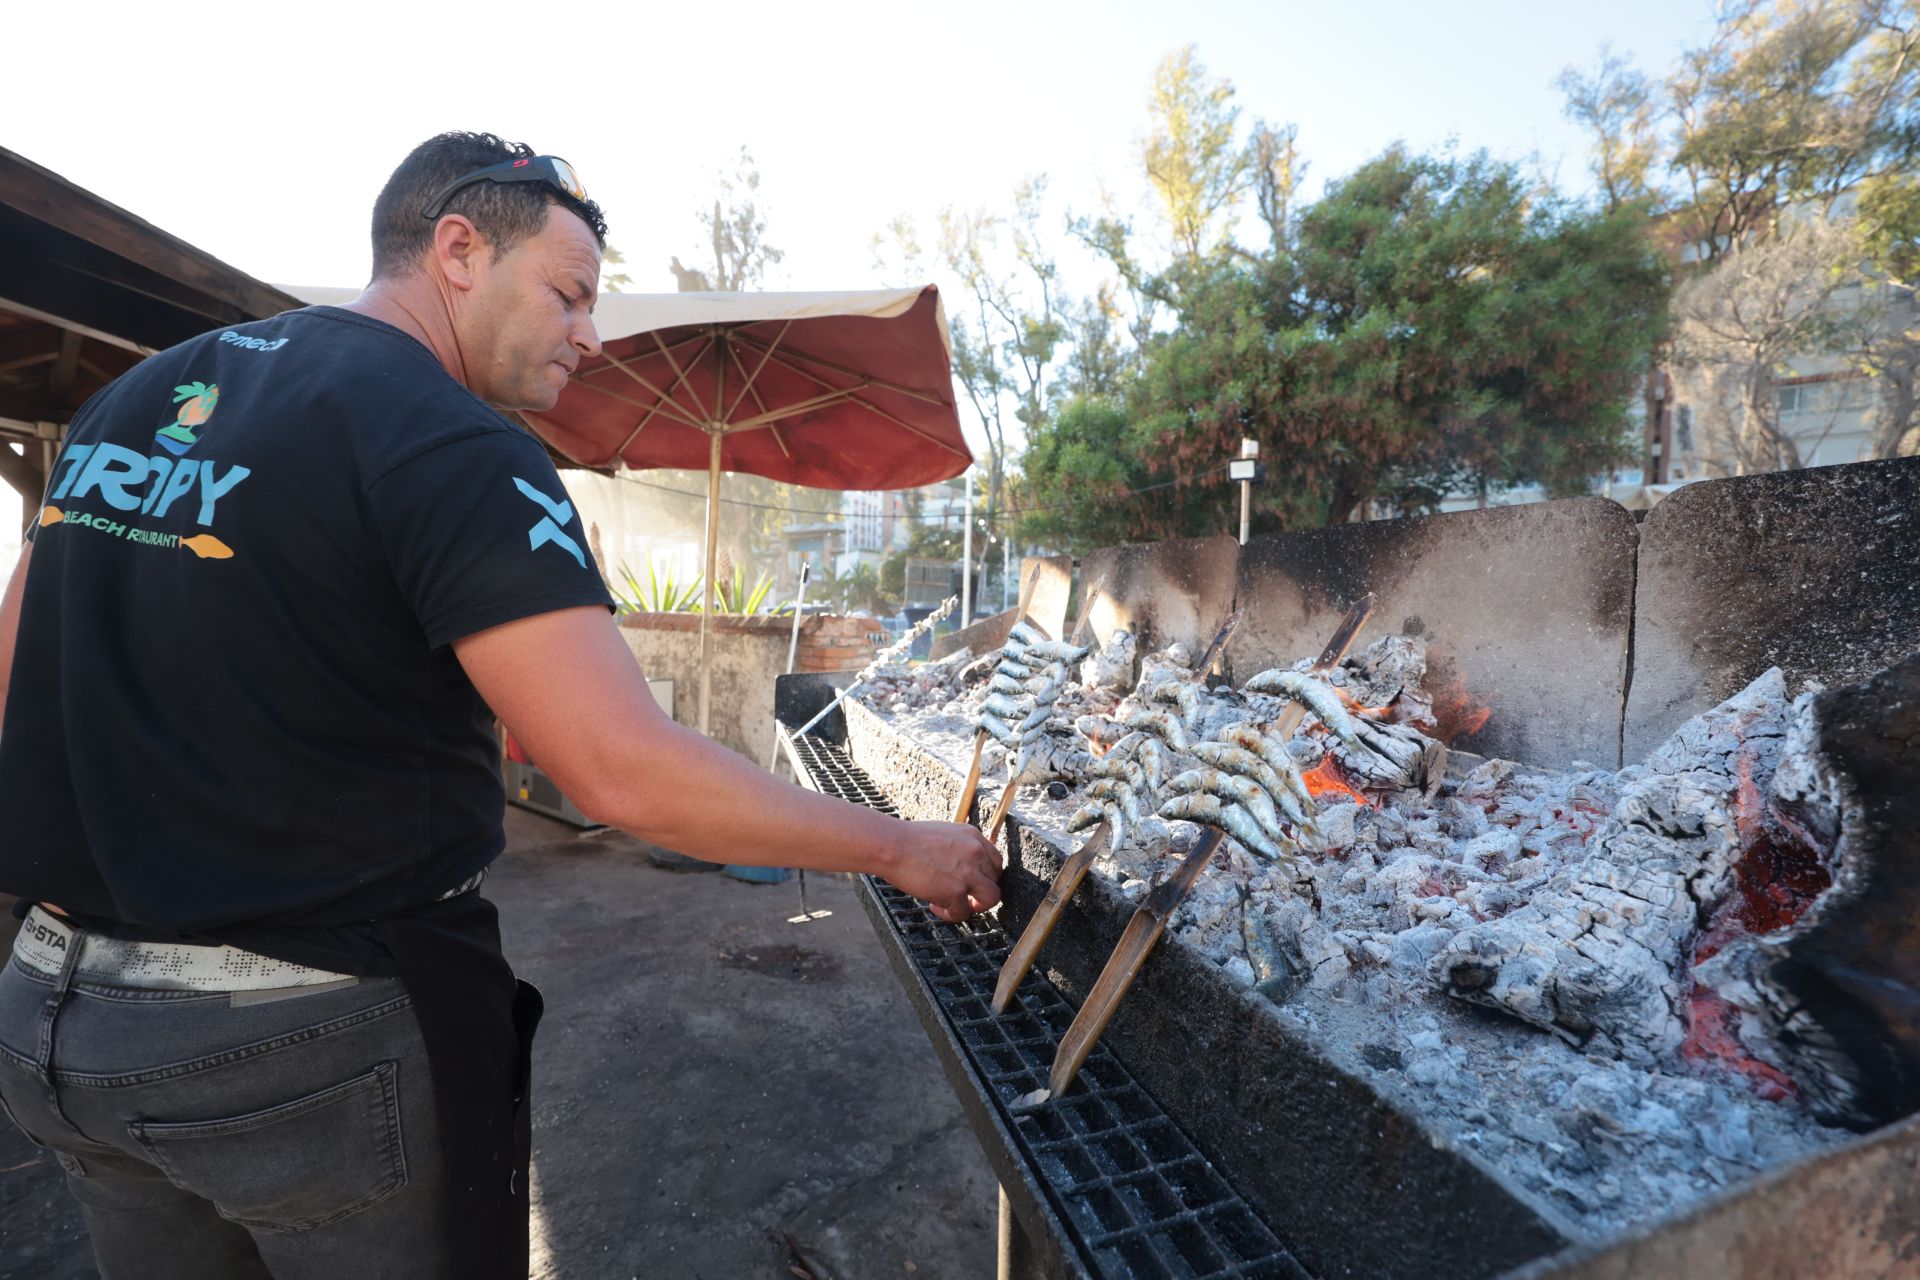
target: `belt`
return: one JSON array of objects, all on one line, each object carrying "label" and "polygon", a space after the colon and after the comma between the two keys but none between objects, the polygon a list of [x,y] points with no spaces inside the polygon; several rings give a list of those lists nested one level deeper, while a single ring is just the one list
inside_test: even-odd
[{"label": "belt", "polygon": [[29,911],[13,944],[13,955],[27,966],[57,979],[71,951],[79,951],[73,977],[130,988],[222,992],[270,990],[344,982],[353,976],[269,958],[231,946],[119,940],[72,926],[36,906]]},{"label": "belt", "polygon": [[[73,974],[76,978],[138,989],[238,992],[275,990],[356,980],[354,976],[270,958],[229,945],[129,941],[112,938],[68,924],[37,906],[30,909],[14,941],[13,955],[29,967],[56,978],[61,974],[70,948],[80,952]],[[434,900],[445,901],[477,889],[485,877],[484,869]]]}]

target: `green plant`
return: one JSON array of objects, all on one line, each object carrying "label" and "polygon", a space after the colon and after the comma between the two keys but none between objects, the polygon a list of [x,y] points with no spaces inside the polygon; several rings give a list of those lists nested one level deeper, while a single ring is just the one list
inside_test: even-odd
[{"label": "green plant", "polygon": [[695,609],[700,598],[701,579],[697,577],[689,584],[677,582],[670,568],[661,574],[653,562],[649,561],[647,581],[642,584],[624,562],[620,566],[621,583],[614,585],[613,592],[620,613],[643,612],[686,612]]},{"label": "green plant", "polygon": [[[751,589],[747,589],[744,568],[736,565],[730,579],[724,575],[717,575],[715,587],[715,608],[717,613],[738,614],[754,614],[759,612],[773,586],[772,576],[763,574]],[[701,610],[703,597],[697,592],[692,610]]]}]

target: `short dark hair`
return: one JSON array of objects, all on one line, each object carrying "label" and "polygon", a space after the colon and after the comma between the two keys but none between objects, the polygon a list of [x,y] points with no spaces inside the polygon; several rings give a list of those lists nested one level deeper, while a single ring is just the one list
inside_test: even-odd
[{"label": "short dark hair", "polygon": [[[375,202],[372,223],[373,278],[405,275],[415,268],[430,245],[438,219],[424,218],[422,211],[448,184],[489,165],[537,154],[525,143],[510,143],[491,133],[445,132],[414,148],[394,171]],[[457,191],[442,212],[465,215],[492,245],[495,260],[544,226],[547,206],[559,204],[582,218],[604,249],[607,227],[597,202],[576,199],[543,183],[481,181]]]}]

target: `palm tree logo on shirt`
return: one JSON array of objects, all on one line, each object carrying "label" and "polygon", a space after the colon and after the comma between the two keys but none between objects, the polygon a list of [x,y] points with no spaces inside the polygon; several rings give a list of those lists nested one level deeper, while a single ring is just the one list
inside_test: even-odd
[{"label": "palm tree logo on shirt", "polygon": [[194,429],[209,420],[221,394],[218,386],[195,381],[174,388],[174,402],[180,405],[176,412],[176,420],[156,431],[156,442],[176,457],[183,455],[198,442]]}]

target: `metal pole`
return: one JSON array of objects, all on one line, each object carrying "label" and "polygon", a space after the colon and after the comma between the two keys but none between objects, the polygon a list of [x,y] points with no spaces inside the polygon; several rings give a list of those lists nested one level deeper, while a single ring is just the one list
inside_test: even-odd
[{"label": "metal pole", "polygon": [[1013,559],[1011,537],[1003,535],[1003,595],[1002,610],[1010,608],[1013,601]]},{"label": "metal pole", "polygon": [[[797,654],[797,644],[802,622],[804,600],[810,577],[811,564],[803,560],[799,585],[794,604],[794,620],[791,632],[790,643],[786,672],[790,675],[794,672]],[[772,746],[767,767],[769,772],[776,772],[780,751],[780,735],[776,716]],[[804,895],[804,869],[801,874]]]},{"label": "metal pole", "polygon": [[703,610],[700,629],[699,660],[699,684],[700,700],[698,727],[702,735],[709,735],[711,703],[711,621],[714,610],[721,464],[723,434],[717,423],[710,431],[710,468],[706,520],[705,576],[703,590]]},{"label": "metal pole", "polygon": [[[1239,543],[1244,546],[1249,539],[1250,525],[1250,497],[1253,480],[1251,476],[1240,481],[1241,497]],[[1258,442],[1250,438],[1242,438],[1240,456],[1243,460],[1258,458]]]},{"label": "metal pole", "polygon": [[970,471],[962,476],[965,495],[963,527],[963,572],[961,590],[961,627],[964,631],[971,623],[972,557],[972,519],[973,501]]}]

